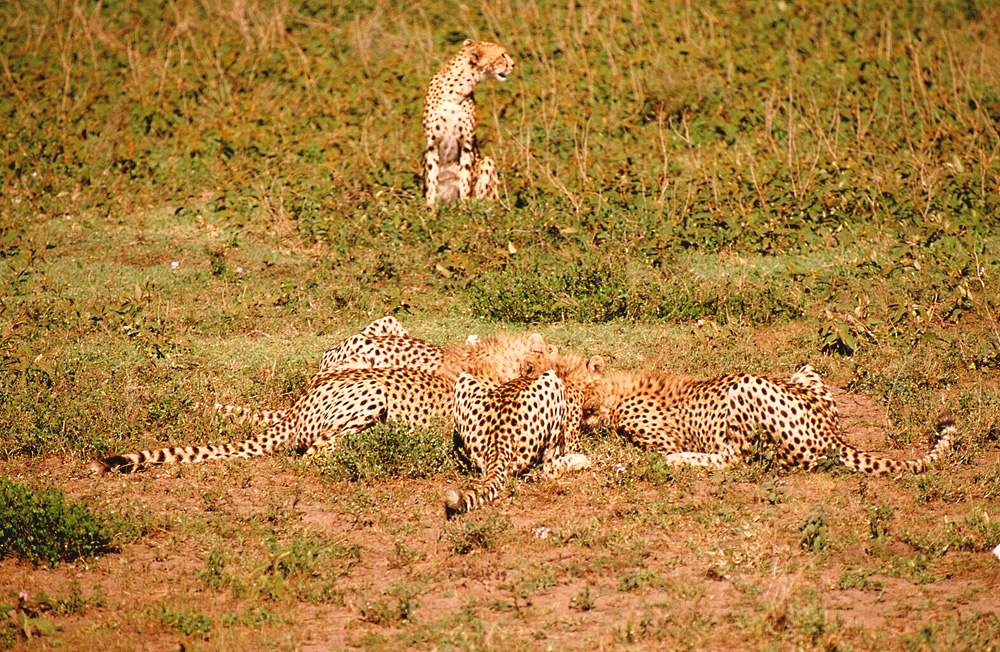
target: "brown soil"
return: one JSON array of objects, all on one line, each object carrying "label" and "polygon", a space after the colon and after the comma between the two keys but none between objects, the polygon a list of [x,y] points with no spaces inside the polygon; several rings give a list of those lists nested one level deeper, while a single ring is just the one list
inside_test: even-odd
[{"label": "brown soil", "polygon": [[[500,524],[495,542],[462,555],[452,549],[464,521],[445,522],[439,496],[446,485],[464,480],[453,474],[375,484],[328,482],[310,466],[290,456],[221,464],[162,469],[131,476],[86,476],[86,460],[50,458],[2,463],[0,472],[21,482],[57,486],[94,507],[138,515],[147,530],[142,537],[99,559],[42,569],[14,559],[0,560],[0,602],[17,601],[16,594],[66,596],[77,582],[85,597],[104,595],[77,615],[41,614],[61,628],[57,635],[17,641],[15,648],[38,649],[59,642],[64,649],[497,649],[737,649],[904,648],[928,638],[943,650],[955,641],[979,644],[1000,632],[1000,561],[987,550],[953,546],[943,551],[920,550],[920,536],[941,539],[974,510],[994,521],[1000,517],[998,498],[981,490],[976,478],[1000,468],[1000,455],[995,447],[969,467],[946,462],[928,476],[967,492],[956,498],[917,500],[916,479],[859,478],[846,473],[789,473],[780,479],[784,497],[770,504],[768,476],[686,470],[660,485],[632,477],[647,464],[634,448],[601,445],[595,448],[593,469],[557,480],[519,481],[513,493],[466,519]],[[337,546],[360,546],[358,558],[335,583],[335,596],[316,600],[296,591],[290,576],[284,596],[264,597],[249,590],[268,563],[269,539],[284,541],[306,536]],[[870,450],[885,449],[885,411],[867,398],[841,394],[837,396],[853,445]],[[229,566],[245,586],[212,588],[199,578],[213,549],[229,550]],[[830,543],[820,552],[802,549],[801,524],[817,511],[827,515]],[[164,609],[202,614],[212,621],[210,629],[185,635],[163,618]],[[881,502],[893,507],[888,535],[872,539],[868,522],[871,506]],[[256,609],[277,617],[266,623],[226,621]],[[916,446],[885,454],[916,457],[925,450]],[[400,594],[417,604],[400,617]]]}]

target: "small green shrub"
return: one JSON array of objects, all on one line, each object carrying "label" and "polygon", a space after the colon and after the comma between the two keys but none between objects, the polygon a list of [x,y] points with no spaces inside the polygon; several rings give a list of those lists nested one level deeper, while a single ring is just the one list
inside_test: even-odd
[{"label": "small green shrub", "polygon": [[826,354],[851,356],[859,347],[855,331],[850,325],[840,322],[825,322],[819,331],[819,335],[821,343],[821,351]]},{"label": "small green shrub", "polygon": [[359,481],[377,481],[395,477],[420,478],[427,477],[454,466],[451,454],[452,444],[435,429],[422,429],[399,423],[386,423],[342,438],[335,449],[321,462],[321,473],[339,480]]},{"label": "small green shrub", "polygon": [[654,585],[660,580],[656,574],[646,570],[635,570],[624,573],[619,576],[618,590],[621,592],[632,592],[637,591],[645,587]]},{"label": "small green shrub", "polygon": [[501,534],[511,527],[510,520],[490,512],[479,512],[470,514],[462,518],[454,519],[446,525],[443,535],[448,541],[452,550],[459,554],[467,554],[475,550],[488,550],[493,548],[497,543]]},{"label": "small green shrub", "polygon": [[595,597],[591,592],[589,586],[585,586],[570,602],[570,607],[580,611],[589,611],[595,607]]},{"label": "small green shrub", "polygon": [[309,536],[296,535],[281,541],[272,536],[268,543],[267,559],[255,566],[250,574],[233,578],[233,573],[240,571],[239,564],[221,560],[222,555],[213,553],[206,562],[206,571],[199,577],[208,584],[228,585],[237,596],[242,595],[245,586],[251,600],[262,598],[274,601],[280,601],[288,599],[315,603],[328,602],[343,604],[343,590],[337,586],[337,579],[348,574],[361,558],[361,548],[354,544],[341,545]]},{"label": "small green shrub", "polygon": [[466,288],[474,313],[484,318],[515,323],[538,323],[570,320],[597,323],[620,319],[655,319],[673,322],[687,322],[699,319],[712,319],[722,323],[747,321],[756,324],[770,324],[801,316],[802,309],[780,288],[729,279],[714,280],[697,276],[667,274],[648,268],[596,258],[567,264],[559,259],[512,264],[496,270],[488,270],[472,280]]},{"label": "small green shrub", "polygon": [[503,269],[484,273],[470,283],[468,290],[474,313],[485,318],[515,323],[530,323],[560,321],[567,319],[588,322],[601,322],[637,316],[637,293],[631,288],[624,269],[612,266],[606,262],[592,263],[580,262],[567,266],[554,263],[545,269],[539,264],[512,265]]},{"label": "small green shrub", "polygon": [[93,557],[112,550],[112,540],[116,532],[116,527],[105,522],[82,505],[67,503],[64,492],[57,489],[36,489],[12,481],[7,478],[0,478],[0,557],[16,555],[37,564],[44,562],[53,565],[60,561],[71,561],[81,557]]},{"label": "small green shrub", "polygon": [[390,594],[381,599],[356,603],[363,621],[378,625],[396,625],[412,619],[413,613],[420,603],[416,600],[417,592],[412,587],[399,586],[389,590]]},{"label": "small green shrub", "polygon": [[875,571],[874,569],[861,569],[857,570],[847,570],[839,577],[837,586],[841,590],[857,589],[866,590],[878,590],[884,588],[884,583],[880,581],[871,579]]},{"label": "small green shrub", "polygon": [[186,636],[190,636],[197,633],[203,634],[208,632],[212,625],[212,621],[205,615],[191,609],[185,609],[175,610],[163,607],[160,615],[160,619],[164,626]]},{"label": "small green shrub", "polygon": [[787,488],[778,476],[771,476],[762,486],[763,491],[765,492],[761,499],[764,502],[774,505],[784,502],[787,498]]},{"label": "small green shrub", "polygon": [[804,522],[800,528],[801,536],[801,540],[800,544],[803,549],[815,552],[819,552],[827,547],[830,542],[830,536],[828,530],[828,518],[821,508],[817,508]]},{"label": "small green shrub", "polygon": [[869,505],[868,514],[869,534],[871,539],[877,539],[888,535],[889,527],[893,517],[894,509],[888,502],[883,502],[877,505]]},{"label": "small green shrub", "polygon": [[10,649],[19,640],[30,640],[37,637],[54,636],[59,628],[41,614],[70,615],[85,615],[90,607],[100,607],[105,605],[106,601],[103,587],[98,584],[89,598],[84,596],[79,582],[71,580],[69,584],[69,593],[66,597],[50,596],[43,591],[32,597],[26,592],[20,592],[17,604],[0,603],[0,650]]}]

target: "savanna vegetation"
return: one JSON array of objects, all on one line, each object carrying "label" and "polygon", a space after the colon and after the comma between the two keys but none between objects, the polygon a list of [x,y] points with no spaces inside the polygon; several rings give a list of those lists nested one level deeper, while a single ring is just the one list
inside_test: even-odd
[{"label": "savanna vegetation", "polygon": [[[1000,5],[985,0],[803,2],[414,2],[287,0],[12,0],[0,4],[0,610],[0,647],[86,649],[562,649],[986,650],[1000,647],[1000,561],[989,552],[1000,543],[1000,328]],[[603,431],[584,438],[594,468],[570,478],[515,480],[497,504],[445,523],[441,490],[474,481],[445,428],[416,432],[390,424],[353,437],[340,453],[318,461],[293,456],[155,470],[133,476],[86,476],[90,458],[149,446],[231,440],[251,431],[216,419],[201,403],[285,406],[298,395],[326,347],[384,314],[395,314],[415,336],[450,345],[473,333],[538,331],[561,348],[605,356],[610,367],[708,376],[741,371],[785,376],[809,362],[837,387],[848,441],[898,458],[922,455],[942,401],[953,409],[960,433],[952,451],[926,475],[897,478],[857,477],[839,469],[778,474],[765,447],[745,467],[724,472],[672,467]],[[426,210],[420,197],[421,113],[425,83],[466,37],[500,41],[517,61],[510,79],[478,88],[480,149],[498,161],[504,186],[501,205],[475,202]]]}]

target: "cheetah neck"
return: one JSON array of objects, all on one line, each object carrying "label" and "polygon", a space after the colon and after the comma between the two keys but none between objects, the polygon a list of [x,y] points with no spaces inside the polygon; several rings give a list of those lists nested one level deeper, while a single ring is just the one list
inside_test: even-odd
[{"label": "cheetah neck", "polygon": [[564,383],[568,389],[574,389],[588,394],[598,377],[588,369],[588,361],[584,357],[571,353],[558,353],[560,354],[546,356],[540,359],[531,375],[536,378],[549,369],[553,370]]},{"label": "cheetah neck", "polygon": [[517,376],[520,363],[524,356],[531,352],[534,345],[528,338],[499,335],[481,339],[476,344],[464,345],[444,351],[439,375],[452,382],[456,381],[459,374],[466,372],[478,378],[487,380],[496,384],[501,384]]},{"label": "cheetah neck", "polygon": [[440,98],[442,102],[453,102],[458,103],[468,98],[474,99],[473,92],[475,87],[482,79],[482,71],[472,65],[467,54],[458,54],[449,64],[444,72],[437,81],[439,82],[437,90],[441,93]]},{"label": "cheetah neck", "polygon": [[646,394],[659,397],[667,400],[695,381],[692,377],[681,375],[668,375],[651,372],[640,372],[618,371],[607,375],[595,382],[592,387],[592,401],[601,407],[607,415],[622,401],[627,398],[639,394]]}]

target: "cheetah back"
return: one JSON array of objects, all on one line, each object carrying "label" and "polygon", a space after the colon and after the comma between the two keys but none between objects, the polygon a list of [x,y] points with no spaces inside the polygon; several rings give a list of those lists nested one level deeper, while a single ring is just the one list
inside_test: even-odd
[{"label": "cheetah back", "polygon": [[219,459],[248,457],[266,454],[288,444],[308,454],[337,445],[339,437],[359,431],[376,423],[391,420],[426,427],[437,419],[447,419],[450,415],[454,398],[452,385],[438,376],[417,370],[402,368],[385,368],[341,371],[321,375],[321,380],[298,399],[279,421],[264,432],[238,443],[154,449],[110,457],[90,465],[93,471],[120,470],[128,473],[155,464],[200,462]]}]

